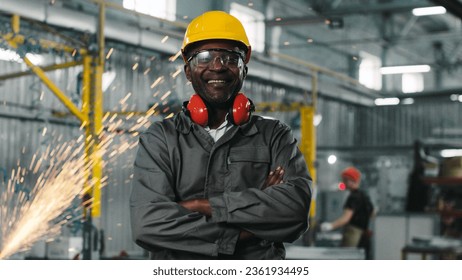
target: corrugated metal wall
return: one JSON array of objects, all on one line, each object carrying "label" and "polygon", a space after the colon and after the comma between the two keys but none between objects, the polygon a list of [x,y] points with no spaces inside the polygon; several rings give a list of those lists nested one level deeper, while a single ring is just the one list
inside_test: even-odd
[{"label": "corrugated metal wall", "polygon": [[357,133],[355,121],[358,116],[358,107],[352,105],[326,100],[321,98],[319,99],[317,112],[322,115],[322,120],[317,129],[317,142],[318,146],[331,147],[336,147],[343,146],[350,147],[354,146],[355,134]]},{"label": "corrugated metal wall", "polygon": [[417,100],[415,104],[409,105],[364,107],[327,100],[320,99],[318,111],[323,117],[322,121],[318,128],[318,148],[354,148],[369,147],[373,148],[388,147],[392,148],[409,147],[418,139],[437,138],[445,139],[462,136],[449,134],[450,130],[459,128],[462,121],[462,103],[450,101],[449,97],[430,100]]}]

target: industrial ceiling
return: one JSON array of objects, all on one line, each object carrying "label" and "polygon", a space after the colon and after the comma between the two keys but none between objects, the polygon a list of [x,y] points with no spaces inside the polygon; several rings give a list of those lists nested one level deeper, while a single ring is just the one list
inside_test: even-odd
[{"label": "industrial ceiling", "polygon": [[[407,1],[391,0],[302,0],[280,1],[265,0],[257,1],[244,0],[234,1],[200,1],[192,5],[190,1],[178,0],[176,4],[176,21],[170,21],[118,9],[108,9],[105,34],[107,39],[172,54],[178,51],[185,28],[190,19],[206,10],[215,9],[229,10],[231,3],[235,2],[259,11],[264,14],[265,36],[264,51],[255,53],[255,65],[249,74],[264,79],[305,87],[307,83],[302,79],[297,80],[289,74],[276,74],[286,68],[292,71],[304,71],[305,65],[281,59],[282,54],[354,79],[358,79],[358,69],[365,52],[381,59],[381,66],[410,65],[423,64],[431,66],[431,71],[423,75],[425,86],[421,94],[438,92],[451,93],[461,88],[458,78],[461,74],[462,48],[462,0],[411,0]],[[4,0],[0,9],[7,19],[10,14],[16,14],[51,26],[69,37],[78,38],[85,34],[96,34],[97,18],[96,0],[37,1],[25,0]],[[396,75],[383,75],[381,88],[374,90],[360,86],[351,87],[343,96],[353,93],[359,96],[349,100],[358,100],[359,104],[370,104],[375,97],[401,95],[401,77]],[[411,12],[415,8],[428,7],[437,5],[445,6],[446,14],[427,16],[416,16]],[[114,0],[109,7],[122,6],[122,0]],[[157,43],[167,34],[171,39],[161,44]],[[337,90],[325,90],[327,95]]]}]

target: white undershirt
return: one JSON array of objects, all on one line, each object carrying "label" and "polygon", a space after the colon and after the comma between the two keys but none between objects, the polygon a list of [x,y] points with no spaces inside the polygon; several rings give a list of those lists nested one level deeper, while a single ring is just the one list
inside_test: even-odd
[{"label": "white undershirt", "polygon": [[216,142],[230,129],[232,125],[225,119],[225,120],[219,127],[215,129],[211,129],[210,127],[206,126],[205,129],[214,140]]}]

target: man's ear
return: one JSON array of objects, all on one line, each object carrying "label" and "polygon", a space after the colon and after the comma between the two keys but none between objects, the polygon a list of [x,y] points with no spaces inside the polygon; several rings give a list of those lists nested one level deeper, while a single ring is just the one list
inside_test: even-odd
[{"label": "man's ear", "polygon": [[245,64],[242,71],[242,82],[244,81],[247,75],[248,71],[248,68]]},{"label": "man's ear", "polygon": [[185,64],[184,67],[184,71],[185,75],[189,82],[190,81],[191,83],[191,69],[189,65],[190,64]]}]

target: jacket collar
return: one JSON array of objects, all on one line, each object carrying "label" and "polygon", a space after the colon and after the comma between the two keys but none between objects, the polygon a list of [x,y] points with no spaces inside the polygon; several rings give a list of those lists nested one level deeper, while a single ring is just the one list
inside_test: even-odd
[{"label": "jacket collar", "polygon": [[252,115],[249,121],[246,123],[240,126],[239,126],[241,133],[245,136],[250,136],[255,134],[258,133],[258,129],[256,125],[256,121],[260,118],[258,116]]},{"label": "jacket collar", "polygon": [[183,134],[187,134],[191,131],[192,127],[194,124],[190,118],[186,115],[184,111],[180,111],[182,112],[177,113],[174,118],[175,126],[176,130]]}]

